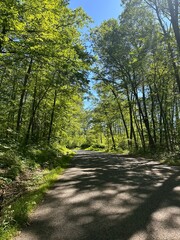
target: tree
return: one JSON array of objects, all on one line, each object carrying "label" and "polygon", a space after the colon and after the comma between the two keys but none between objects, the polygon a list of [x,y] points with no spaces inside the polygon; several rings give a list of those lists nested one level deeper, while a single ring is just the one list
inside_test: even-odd
[{"label": "tree", "polygon": [[[162,26],[157,21],[151,10],[147,8],[145,1],[124,1],[125,5],[124,11],[120,17],[119,22],[113,19],[104,22],[97,28],[92,31],[92,40],[94,44],[94,50],[97,55],[98,61],[95,71],[95,79],[102,82],[110,87],[106,91],[106,102],[109,96],[108,91],[112,91],[117,104],[121,119],[124,123],[124,130],[129,141],[138,149],[140,144],[145,151],[147,143],[151,151],[160,148],[166,148],[169,150],[173,150],[177,144],[179,137],[173,131],[172,125],[176,124],[176,118],[173,111],[175,102],[179,102],[177,93],[178,82],[177,67],[176,63],[178,60],[173,48],[174,40],[173,38],[165,40],[161,33]],[[126,103],[127,109],[129,109],[128,118],[124,118],[124,109],[121,108],[122,100]],[[176,97],[174,103],[174,92]],[[100,92],[103,89],[98,88]],[[176,140],[173,138],[176,135]]]},{"label": "tree", "polygon": [[50,144],[57,137],[59,130],[65,122],[63,113],[62,118],[57,116],[57,112],[61,103],[61,111],[69,107],[66,101],[74,105],[74,103],[68,99],[73,99],[87,90],[88,82],[88,72],[93,59],[86,50],[80,37],[80,33],[79,29],[90,20],[81,8],[73,10],[68,8],[68,1],[60,0],[54,0],[50,2],[46,0],[38,0],[16,1],[12,0],[1,3],[0,30],[0,70],[0,83],[1,103],[0,112],[2,116],[0,120],[1,130],[1,139],[7,140],[7,138],[17,142],[26,144],[42,142]]}]

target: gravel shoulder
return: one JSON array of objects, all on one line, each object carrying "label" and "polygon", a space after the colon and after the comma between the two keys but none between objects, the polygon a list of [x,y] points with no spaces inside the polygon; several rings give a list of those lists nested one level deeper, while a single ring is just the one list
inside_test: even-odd
[{"label": "gravel shoulder", "polygon": [[113,240],[180,240],[180,168],[176,167],[171,167],[141,158],[133,158],[116,154],[100,153],[88,151],[78,151],[72,161],[70,166],[55,184],[48,192],[43,202],[32,215],[30,221],[30,225],[23,230],[14,240]]}]

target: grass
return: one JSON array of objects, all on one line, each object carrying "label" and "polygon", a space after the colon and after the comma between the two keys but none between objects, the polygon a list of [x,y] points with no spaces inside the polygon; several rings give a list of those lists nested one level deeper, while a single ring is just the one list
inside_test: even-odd
[{"label": "grass", "polygon": [[103,146],[99,145],[101,146],[95,145],[93,145],[83,150],[95,151],[99,152],[103,152],[113,153],[117,154],[115,153],[120,154],[129,154],[130,151],[128,150],[119,149],[113,150],[114,149],[109,149],[102,145]]},{"label": "grass", "polygon": [[180,166],[180,154],[179,150],[173,152],[155,151],[154,152],[150,151],[145,152],[141,149],[137,151],[130,151],[126,149],[116,149],[118,150],[107,149],[103,144],[102,146],[100,145],[99,145],[96,144],[84,149],[86,150],[102,152],[107,152],[111,153],[127,155],[135,157],[142,157],[158,161],[163,164],[166,164],[172,166]]},{"label": "grass", "polygon": [[180,152],[173,152],[175,153],[170,153],[166,154],[168,153],[164,154],[166,153],[160,155],[160,159],[159,157],[161,163],[163,163],[167,164],[171,166],[180,166]]},{"label": "grass", "polygon": [[44,195],[47,191],[53,184],[58,178],[59,176],[68,165],[69,162],[71,158],[71,156],[66,156],[62,157],[63,166],[59,166],[54,169],[50,170],[44,170],[44,175],[40,177],[40,178],[36,183],[35,187],[30,191],[23,195],[21,197],[3,210],[1,220],[2,218],[0,229],[0,239],[4,240],[8,240],[12,238],[14,236],[20,231],[21,227],[28,223],[29,214],[33,211],[42,200],[44,196]]},{"label": "grass", "polygon": [[152,152],[153,151],[145,152],[141,151],[132,153],[129,154],[132,155],[135,157],[142,157],[154,160],[159,162],[163,164],[166,164],[170,166],[180,166],[180,152],[178,149],[177,151],[171,152],[160,151],[156,151]]}]

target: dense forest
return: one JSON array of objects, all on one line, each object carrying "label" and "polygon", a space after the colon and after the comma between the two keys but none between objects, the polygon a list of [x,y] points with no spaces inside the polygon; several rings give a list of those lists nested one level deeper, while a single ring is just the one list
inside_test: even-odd
[{"label": "dense forest", "polygon": [[[87,50],[81,37],[80,30],[90,20],[81,8],[72,10],[68,7],[68,1],[27,1],[6,0],[1,2],[0,37],[0,95],[0,140],[1,144],[17,144],[21,146],[42,144],[50,145],[55,142],[72,147],[84,145],[101,145],[109,149],[152,150],[156,149],[170,151],[178,150],[180,142],[180,106],[179,101],[180,83],[179,60],[180,49],[179,6],[178,1],[147,1],[122,1],[124,10],[118,20],[110,19],[91,31],[90,36],[94,51],[93,56]],[[91,110],[83,110],[83,94],[88,91],[88,74],[90,70],[94,72],[95,83],[94,87],[98,96]]]},{"label": "dense forest", "polygon": [[174,0],[162,1],[146,0],[142,1],[136,0],[131,1],[122,1],[124,5],[124,10],[118,20],[112,19],[104,22],[98,27],[91,31],[91,35],[93,46],[97,59],[96,66],[94,70],[95,87],[98,97],[95,107],[92,111],[92,121],[91,126],[96,136],[99,134],[99,141],[103,142],[112,149],[125,149],[149,151],[178,151],[180,144],[180,73],[179,65],[180,47],[180,29],[179,25],[180,7],[178,1]]},{"label": "dense forest", "polygon": [[21,1],[7,0],[0,3],[1,14],[0,25],[0,59],[1,63],[0,80],[0,92],[1,96],[0,101],[0,141],[8,143],[16,142],[22,145],[43,143],[48,144],[56,139],[63,144],[67,141],[67,136],[72,128],[77,129],[75,117],[82,107],[82,96],[87,87],[87,74],[91,61],[91,57],[87,52],[80,39],[79,28],[83,27],[89,19],[81,8],[73,11],[69,9],[66,1],[48,1],[43,0],[39,1]]}]

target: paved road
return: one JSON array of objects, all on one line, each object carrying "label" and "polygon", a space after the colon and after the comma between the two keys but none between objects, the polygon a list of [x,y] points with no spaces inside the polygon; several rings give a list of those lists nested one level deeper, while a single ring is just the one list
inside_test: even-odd
[{"label": "paved road", "polygon": [[25,228],[22,232],[15,240],[180,240],[180,169],[166,166],[155,162],[127,157],[119,155],[93,152],[87,151],[78,151],[70,166],[59,180],[47,194],[44,201],[31,217],[31,225]]}]

